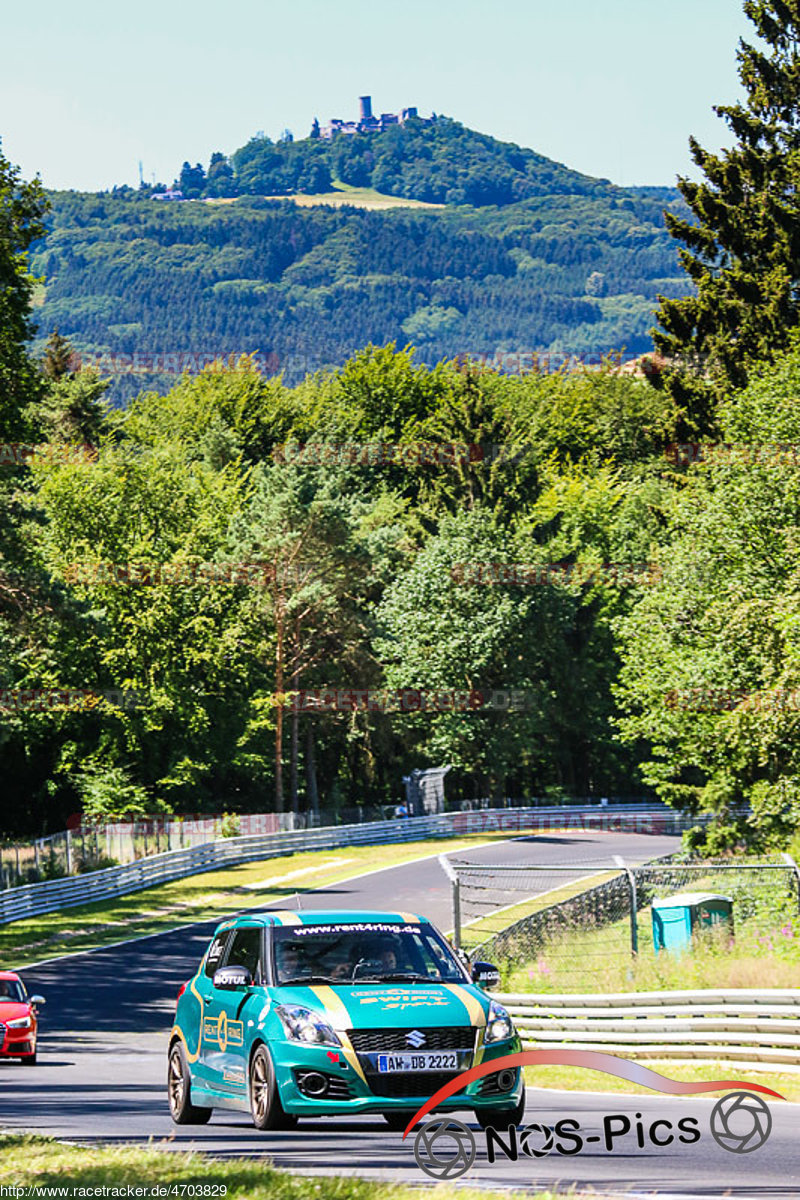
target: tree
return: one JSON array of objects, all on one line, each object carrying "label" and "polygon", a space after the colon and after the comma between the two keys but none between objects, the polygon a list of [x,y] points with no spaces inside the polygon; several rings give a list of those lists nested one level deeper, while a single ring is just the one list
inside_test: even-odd
[{"label": "tree", "polygon": [[206,195],[213,197],[231,197],[236,195],[236,187],[233,170],[225,155],[220,152],[214,152],[211,156],[206,182]]},{"label": "tree", "polygon": [[[253,735],[272,727],[275,733],[275,808],[283,812],[284,708],[286,696],[310,685],[309,674],[326,663],[326,685],[332,682],[329,663],[347,686],[367,686],[363,676],[370,666],[364,612],[364,594],[372,563],[369,535],[360,526],[374,506],[366,497],[348,494],[340,473],[277,466],[257,473],[254,493],[248,508],[234,520],[232,531],[235,556],[270,564],[267,587],[256,589],[248,605],[251,619],[250,643],[255,657],[270,665],[275,695],[254,701]],[[291,807],[296,812],[298,797],[299,711],[295,706],[291,727]],[[306,759],[308,792],[312,798],[317,791],[313,769],[313,746],[310,741]],[[392,530],[381,529],[382,538],[392,540]]]},{"label": "tree", "polygon": [[108,427],[108,405],[104,398],[108,385],[93,368],[89,368],[70,376],[55,378],[42,399],[39,410],[42,423],[46,431],[58,440],[82,442],[94,445]]},{"label": "tree", "polygon": [[197,198],[202,195],[206,181],[204,169],[199,162],[193,169],[186,160],[182,167],[177,186],[186,198]]},{"label": "tree", "polygon": [[76,364],[76,355],[68,340],[62,336],[56,327],[49,337],[42,362],[42,371],[49,380],[59,380],[74,371]]},{"label": "tree", "polygon": [[31,431],[23,413],[24,409],[37,394],[36,369],[26,350],[26,344],[34,330],[29,314],[34,281],[29,269],[27,252],[32,243],[45,234],[43,218],[48,206],[39,180],[22,182],[19,172],[0,154],[0,426],[4,439],[28,435]]},{"label": "tree", "polygon": [[796,529],[800,526],[800,476],[796,453],[800,430],[797,396],[800,385],[800,349],[756,371],[747,387],[720,410],[721,431],[728,445],[690,469],[668,514],[662,577],[618,627],[623,663],[617,698],[622,715],[618,723],[625,741],[647,750],[642,775],[663,799],[692,811],[707,810],[726,823],[734,806],[748,806],[750,838],[775,846],[800,825],[800,617]]},{"label": "tree", "polygon": [[690,141],[692,157],[706,178],[700,183],[681,177],[678,185],[692,215],[688,218],[666,211],[667,230],[686,247],[679,254],[697,294],[677,299],[662,298],[653,342],[666,361],[663,371],[650,377],[673,395],[688,431],[704,432],[714,427],[714,405],[728,389],[745,385],[751,365],[787,347],[789,332],[800,320],[800,122],[800,0],[745,0],[744,9],[766,47],[762,49],[739,40],[739,75],[747,96],[744,103],[715,106],[715,112],[726,121],[736,139],[734,146],[718,155],[705,151],[693,137]]},{"label": "tree", "polygon": [[58,440],[94,443],[108,429],[108,405],[104,398],[108,385],[94,369],[76,370],[79,360],[68,340],[56,329],[50,334],[42,364],[42,371],[48,382],[37,411],[45,431]]}]

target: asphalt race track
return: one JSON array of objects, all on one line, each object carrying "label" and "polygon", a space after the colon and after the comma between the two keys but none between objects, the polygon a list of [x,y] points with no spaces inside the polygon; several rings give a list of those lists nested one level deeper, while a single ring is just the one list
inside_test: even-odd
[{"label": "asphalt race track", "polygon": [[[418,1183],[427,1182],[413,1155],[413,1139],[390,1131],[380,1117],[332,1118],[304,1123],[287,1133],[257,1133],[244,1114],[216,1111],[207,1127],[174,1127],[168,1115],[164,1082],[167,1040],[178,985],[192,975],[214,927],[204,923],[99,951],[73,955],[22,971],[29,991],[46,995],[39,1065],[33,1069],[11,1061],[0,1063],[0,1128],[38,1132],[91,1144],[169,1139],[169,1149],[199,1149],[219,1157],[267,1155],[280,1167],[317,1174],[331,1172]],[[485,1136],[466,1112],[462,1119],[472,1128],[477,1148],[475,1163],[461,1179],[465,1184],[519,1188],[574,1185],[617,1195],[675,1197],[800,1198],[799,1106],[770,1102],[774,1126],[766,1146],[749,1154],[732,1153],[718,1145],[709,1133],[709,1117],[716,1100],[576,1094],[529,1089],[525,1123],[553,1124],[564,1118],[579,1122],[585,1146],[576,1154],[525,1155],[513,1161],[500,1152],[493,1164],[487,1160]],[[378,871],[302,895],[302,908],[365,908],[423,912],[445,929],[451,925],[449,885],[435,857]],[[452,855],[487,862],[607,861],[614,853],[634,862],[670,852],[676,838],[615,833],[525,836]],[[688,1146],[677,1141],[660,1148],[647,1135],[654,1120],[676,1122],[687,1115],[697,1119],[701,1139]],[[605,1148],[603,1117],[620,1116],[610,1127],[619,1130],[626,1115],[632,1128]],[[644,1149],[637,1145],[637,1113],[644,1129]],[[532,1134],[530,1147],[542,1145]]]}]

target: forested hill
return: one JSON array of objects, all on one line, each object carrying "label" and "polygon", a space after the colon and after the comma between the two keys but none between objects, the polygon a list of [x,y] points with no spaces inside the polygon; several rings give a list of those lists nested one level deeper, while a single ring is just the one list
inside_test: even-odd
[{"label": "forested hill", "polygon": [[[649,350],[656,295],[683,296],[688,286],[662,218],[664,207],[680,208],[676,193],[666,189],[622,189],[446,121],[417,126],[412,122],[383,134],[276,144],[254,139],[228,161],[216,154],[199,190],[223,190],[224,179],[262,194],[168,202],[151,200],[151,189],[52,194],[48,236],[34,247],[32,270],[44,279],[35,308],[39,349],[56,326],[83,356],[105,356],[115,399],[125,399],[144,385],[167,388],[174,356],[258,353],[291,384],[317,368],[338,366],[365,344],[413,343],[425,363],[461,355],[501,359],[520,352],[596,353],[624,349],[631,355]],[[302,184],[304,170],[312,162],[328,163],[343,200],[356,197],[345,188],[380,184],[382,192],[448,203],[438,208],[401,207],[385,211],[329,205],[327,192],[311,207],[269,196]],[[138,355],[138,373],[118,369],[120,355]],[[475,198],[501,195],[503,201],[476,203]],[[327,175],[314,186],[329,187]]]},{"label": "forested hill", "polygon": [[204,179],[196,168],[184,169],[178,182],[188,196],[208,196],[326,191],[334,178],[353,186],[369,186],[385,194],[436,203],[482,205],[506,205],[541,195],[603,195],[614,189],[608,181],[588,177],[532,151],[471,130],[456,121],[440,117],[429,123],[413,119],[379,133],[335,137],[329,141],[311,138],[273,143],[267,138],[255,138],[232,155],[227,173],[217,155]]}]

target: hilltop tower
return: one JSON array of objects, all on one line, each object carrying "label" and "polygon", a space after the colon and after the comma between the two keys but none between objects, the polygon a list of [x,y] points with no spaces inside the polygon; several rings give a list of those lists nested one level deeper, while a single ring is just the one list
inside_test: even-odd
[{"label": "hilltop tower", "polygon": [[372,112],[372,104],[370,95],[369,95],[359,97],[360,113],[360,119],[362,122],[371,120],[373,115]]}]

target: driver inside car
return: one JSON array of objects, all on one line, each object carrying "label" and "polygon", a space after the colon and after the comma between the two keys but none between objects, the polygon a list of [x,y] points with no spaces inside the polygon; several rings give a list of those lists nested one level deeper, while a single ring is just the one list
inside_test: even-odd
[{"label": "driver inside car", "polygon": [[279,982],[304,976],[311,973],[310,969],[303,959],[298,946],[291,942],[281,942],[275,947],[276,965]]}]

